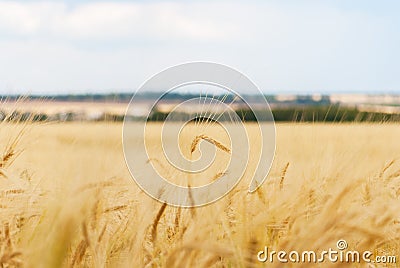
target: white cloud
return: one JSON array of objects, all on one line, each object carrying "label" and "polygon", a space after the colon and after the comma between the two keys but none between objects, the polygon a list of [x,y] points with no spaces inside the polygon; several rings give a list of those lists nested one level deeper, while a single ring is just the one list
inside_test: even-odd
[{"label": "white cloud", "polygon": [[234,25],[224,23],[220,18],[197,13],[197,4],[187,4],[183,5],[170,2],[165,3],[157,2],[153,3],[137,2],[102,2],[81,4],[71,8],[64,3],[40,2],[26,3],[8,2],[0,2],[0,30],[7,33],[22,36],[40,34],[46,34],[50,36],[78,39],[86,39],[95,38],[99,39],[114,38],[150,37],[155,38],[192,38],[218,39],[233,34]]},{"label": "white cloud", "polygon": [[44,14],[42,8],[48,5],[38,4],[24,4],[16,2],[0,2],[0,30],[5,33],[21,35],[29,34],[33,34],[37,32],[40,28],[42,23],[42,19]]},{"label": "white cloud", "polygon": [[22,2],[0,1],[0,92],[10,89],[20,90],[25,89],[32,92],[82,90],[101,90],[115,88],[135,88],[151,75],[169,66],[193,60],[204,60],[224,63],[243,71],[265,90],[278,90],[304,92],[326,90],[336,91],[353,90],[400,90],[400,81],[395,71],[399,69],[400,55],[398,48],[400,44],[399,19],[381,10],[379,14],[353,9],[343,9],[318,1],[293,2],[289,5],[279,1],[195,1],[159,2],[155,1],[93,2],[76,2],[72,5],[64,2]]}]

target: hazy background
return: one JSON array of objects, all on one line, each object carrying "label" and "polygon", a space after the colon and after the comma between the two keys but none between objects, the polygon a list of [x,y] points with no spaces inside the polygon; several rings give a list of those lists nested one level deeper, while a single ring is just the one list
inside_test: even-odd
[{"label": "hazy background", "polygon": [[199,60],[227,64],[245,73],[266,93],[294,93],[298,94],[344,92],[375,93],[400,93],[400,5],[398,1],[348,1],[344,0],[328,1],[172,1],[0,1],[0,94],[28,93],[33,94],[117,92],[132,92],[148,78],[163,69],[183,62]]}]

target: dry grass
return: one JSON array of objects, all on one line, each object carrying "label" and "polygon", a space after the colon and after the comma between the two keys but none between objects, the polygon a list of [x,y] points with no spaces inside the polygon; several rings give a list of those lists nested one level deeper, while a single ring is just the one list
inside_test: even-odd
[{"label": "dry grass", "polygon": [[[400,255],[400,132],[398,125],[374,124],[325,125],[311,124],[281,124],[277,126],[277,154],[268,179],[255,194],[249,194],[246,189],[250,179],[246,172],[242,182],[228,195],[217,202],[194,210],[172,207],[157,202],[143,193],[131,179],[124,162],[121,146],[121,124],[59,124],[31,125],[29,131],[19,136],[22,126],[2,123],[0,131],[0,148],[3,152],[1,172],[8,175],[0,177],[0,267],[263,267],[256,260],[256,253],[266,246],[278,250],[321,250],[335,247],[337,240],[346,239],[350,249],[371,250],[375,254]],[[168,176],[174,177],[178,175],[158,154],[157,138],[155,136],[150,160]],[[223,170],[221,161],[204,178],[219,177],[233,172]],[[228,144],[224,138],[217,137],[211,132],[203,134],[222,144]],[[368,267],[363,264],[336,263],[338,267]],[[257,140],[253,125],[248,125],[249,133]],[[188,152],[193,144],[193,135],[186,143]],[[254,168],[255,162],[251,157],[249,169]],[[16,158],[12,152],[25,151]],[[153,125],[154,134],[161,126]],[[276,262],[271,267],[281,267]]]}]

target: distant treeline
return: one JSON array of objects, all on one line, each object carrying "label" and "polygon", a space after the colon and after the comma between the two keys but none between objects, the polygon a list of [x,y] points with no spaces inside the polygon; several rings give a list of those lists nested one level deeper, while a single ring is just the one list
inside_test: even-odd
[{"label": "distant treeline", "polygon": [[[329,106],[315,106],[293,107],[281,107],[272,109],[272,113],[276,122],[400,122],[400,114],[390,114],[374,112],[361,112],[355,108],[341,107],[338,105],[331,105]],[[255,122],[256,118],[254,114],[251,110],[237,110],[236,113],[241,120],[245,122]],[[156,111],[149,116],[148,121],[163,121],[167,118],[168,113]],[[259,118],[260,122],[266,118]]]},{"label": "distant treeline", "polygon": [[4,111],[0,111],[0,121],[16,122],[33,121],[35,122],[40,121],[46,121],[50,118],[45,114],[41,113],[36,113],[36,114],[28,112],[22,112],[14,111],[10,113],[8,113]]},{"label": "distant treeline", "polygon": [[[26,98],[32,100],[49,100],[71,102],[125,102],[129,102],[133,96],[133,92],[129,93],[85,94],[75,94],[53,95],[32,95],[28,96],[20,95],[0,95],[0,100],[6,100],[15,101],[22,98],[22,99]],[[277,100],[277,96],[273,95],[264,95],[270,104],[278,103],[283,104],[310,105],[326,105],[330,104],[329,95],[323,95],[317,100],[314,99],[312,95],[297,95],[295,99],[291,100]],[[200,97],[204,98],[206,96],[201,96],[198,94],[186,93],[184,94],[171,92],[162,96],[162,100],[167,101],[183,101]],[[136,100],[152,100],[160,98],[160,92],[146,92],[134,95]],[[236,97],[231,94],[229,95],[214,95],[213,98],[218,99],[224,99],[224,101],[228,103],[232,101]],[[260,97],[255,95],[244,95],[247,101],[256,102],[260,101]]]},{"label": "distant treeline", "polygon": [[[272,110],[275,122],[400,122],[400,114],[390,114],[371,112],[361,112],[356,109],[348,108],[343,108],[336,106],[329,106],[331,107],[326,107],[280,108],[276,108]],[[34,114],[27,112],[22,113],[15,111],[10,114],[0,111],[0,121],[57,121],[112,121],[119,122],[124,120],[124,116],[115,114],[104,114],[96,118],[85,118],[85,116],[81,114],[75,114],[72,112],[54,115],[47,115],[42,113],[38,114]],[[255,122],[256,120],[254,113],[250,110],[238,110],[236,112],[239,118],[245,122]],[[148,121],[163,121],[167,118],[168,113],[157,111],[155,111],[149,116]],[[182,114],[182,119],[186,118],[187,114]],[[266,118],[258,118],[262,121]],[[136,120],[141,118],[132,118]]]},{"label": "distant treeline", "polygon": [[20,99],[24,99],[26,98],[30,100],[51,100],[58,101],[73,102],[77,102],[81,101],[84,102],[88,101],[111,102],[129,102],[132,97],[132,93],[114,93],[102,94],[76,94],[52,95],[31,95],[27,96],[21,95],[4,95],[0,96],[0,100],[16,101]]},{"label": "distant treeline", "polygon": [[7,113],[3,111],[0,111],[0,122],[4,121],[9,122],[24,122],[28,121],[33,122],[56,121],[64,122],[83,121],[103,121],[122,122],[124,119],[124,115],[114,114],[105,113],[101,115],[94,118],[92,117],[88,117],[83,114],[71,112],[55,114],[50,115],[43,113],[38,113],[24,112],[14,111],[11,113]]},{"label": "distant treeline", "polygon": [[278,122],[400,122],[400,114],[391,114],[376,112],[366,112],[357,110],[356,108],[342,107],[338,105],[332,105],[328,106],[308,106],[300,108],[298,107],[276,108],[271,110],[274,116],[274,120]]},{"label": "distant treeline", "polygon": [[[315,106],[293,107],[280,107],[271,109],[276,122],[400,122],[400,114],[391,114],[375,112],[361,112],[355,108],[343,107],[336,105],[328,106]],[[36,114],[28,112],[23,112],[13,111],[11,114],[4,111],[0,111],[0,121],[20,122],[23,121],[32,121],[36,122],[41,121],[107,121],[120,122],[124,120],[124,115],[120,114],[114,114],[104,113],[94,118],[81,113],[77,113],[69,112],[50,115],[42,113]],[[246,122],[256,122],[255,114],[250,110],[243,109],[235,111],[240,120]],[[168,113],[154,110],[147,119],[149,121],[164,121],[168,117]],[[185,113],[174,114],[174,119],[184,120],[190,116]],[[218,118],[222,121],[230,120],[231,116],[220,117],[217,114],[214,118]],[[264,117],[260,111],[261,116],[260,121],[265,121],[268,117],[266,113]],[[144,118],[129,116],[133,120],[143,120]]]}]

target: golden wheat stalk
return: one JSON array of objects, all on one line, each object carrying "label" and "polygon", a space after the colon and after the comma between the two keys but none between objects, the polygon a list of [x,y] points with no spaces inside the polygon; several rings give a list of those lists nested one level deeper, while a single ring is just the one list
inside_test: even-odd
[{"label": "golden wheat stalk", "polygon": [[75,266],[80,264],[83,259],[84,256],[88,247],[88,245],[86,241],[86,239],[82,239],[80,243],[78,245],[73,256],[71,264],[71,267],[75,267]]},{"label": "golden wheat stalk", "polygon": [[219,172],[213,176],[212,181],[214,181],[228,174],[226,173],[228,172]]},{"label": "golden wheat stalk", "polygon": [[281,177],[279,185],[280,190],[282,190],[284,185],[284,180],[289,166],[289,162],[287,162],[287,163],[283,169],[281,175]]},{"label": "golden wheat stalk", "polygon": [[116,211],[123,210],[129,207],[127,206],[129,205],[120,205],[116,206],[105,209],[103,213],[113,212]]},{"label": "golden wheat stalk", "polygon": [[152,228],[151,235],[153,242],[156,241],[157,237],[157,227],[166,208],[167,204],[168,203],[163,203],[163,204],[160,208],[160,209],[157,214],[155,218],[151,227]]},{"label": "golden wheat stalk", "polygon": [[195,218],[196,217],[195,202],[192,192],[190,184],[188,184],[188,196],[190,203],[190,211],[192,218]]},{"label": "golden wheat stalk", "polygon": [[6,166],[6,165],[11,159],[15,154],[14,150],[15,149],[11,146],[7,148],[5,153],[3,155],[0,160],[0,168],[2,168]]},{"label": "golden wheat stalk", "polygon": [[219,142],[211,137],[203,134],[201,135],[196,136],[192,142],[191,147],[191,153],[193,153],[196,149],[198,145],[201,140],[204,140],[214,145],[218,148],[228,153],[232,153],[230,149]]},{"label": "golden wheat stalk", "polygon": [[98,242],[99,244],[103,238],[104,235],[107,229],[107,224],[104,224],[104,225],[99,235],[97,240]]},{"label": "golden wheat stalk", "polygon": [[395,162],[395,160],[390,161],[387,165],[386,164],[379,174],[379,178],[382,178],[384,174]]},{"label": "golden wheat stalk", "polygon": [[4,253],[2,257],[0,259],[0,267],[18,267],[22,266],[22,261],[18,259],[15,258],[22,255],[22,253],[20,252],[12,252],[10,253]]}]

